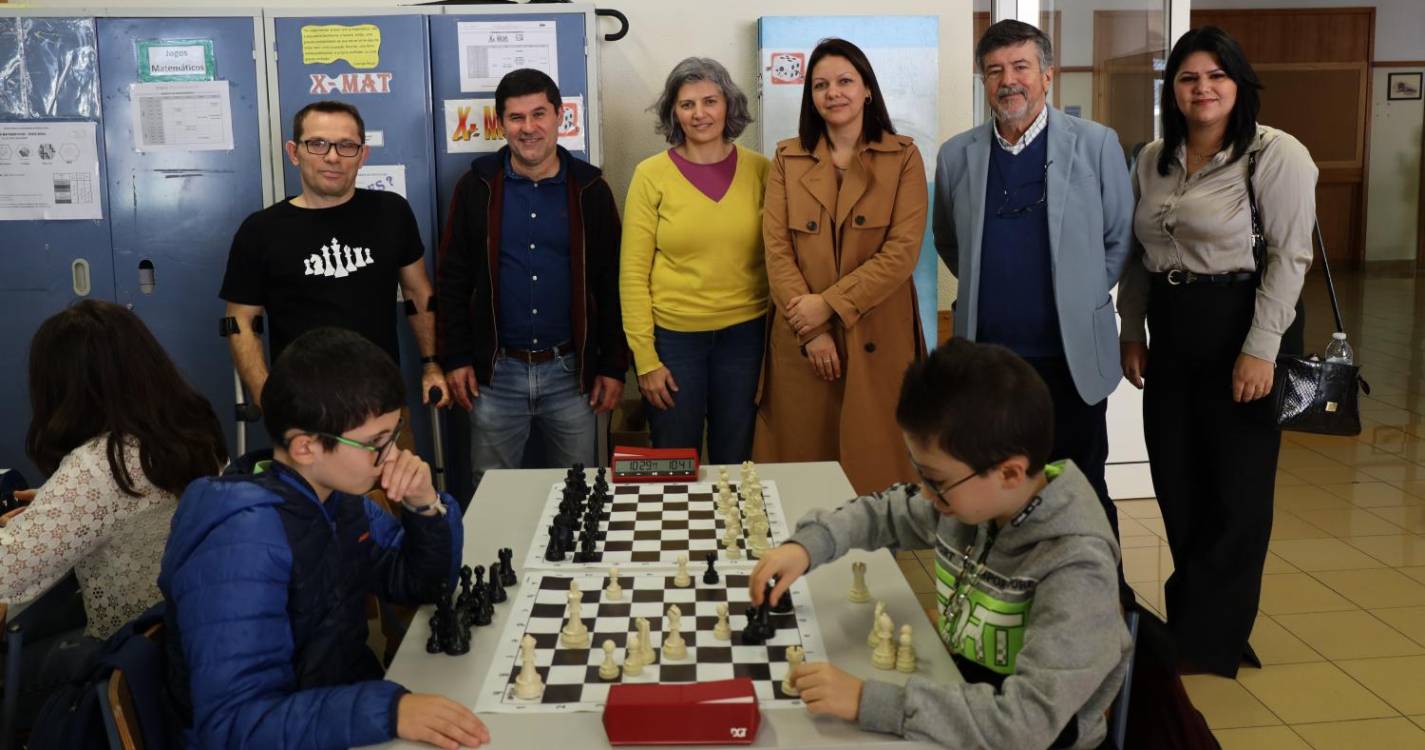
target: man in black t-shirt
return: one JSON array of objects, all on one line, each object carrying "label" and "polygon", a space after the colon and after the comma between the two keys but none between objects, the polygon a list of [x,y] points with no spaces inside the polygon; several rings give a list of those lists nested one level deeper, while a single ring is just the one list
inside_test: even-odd
[{"label": "man in black t-shirt", "polygon": [[422,399],[433,386],[440,390],[439,407],[449,403],[443,373],[435,358],[434,313],[429,309],[432,289],[424,264],[424,250],[412,209],[398,194],[354,188],[358,171],[368,157],[364,124],[356,108],[343,102],[321,101],[303,107],[294,118],[292,139],[284,144],[288,158],[300,171],[302,193],[248,216],[234,238],[220,295],[227,302],[226,313],[237,325],[227,338],[239,375],[259,405],[268,370],[260,341],[253,331],[253,319],[265,310],[274,360],[295,337],[316,327],[335,326],[359,332],[399,362],[396,326],[396,284],[415,307],[415,314],[408,317],[422,357]]}]

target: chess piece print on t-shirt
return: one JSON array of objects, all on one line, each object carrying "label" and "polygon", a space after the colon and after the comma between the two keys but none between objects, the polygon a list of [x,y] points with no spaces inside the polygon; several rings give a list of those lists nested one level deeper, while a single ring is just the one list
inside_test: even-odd
[{"label": "chess piece print on t-shirt", "polygon": [[314,253],[304,260],[304,275],[342,278],[356,273],[360,270],[374,263],[371,249],[341,244],[336,237],[332,237],[329,243],[322,246],[320,254]]}]

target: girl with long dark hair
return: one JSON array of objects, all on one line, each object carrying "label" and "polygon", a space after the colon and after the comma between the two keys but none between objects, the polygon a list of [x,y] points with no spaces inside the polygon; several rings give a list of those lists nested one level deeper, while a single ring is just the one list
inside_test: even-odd
[{"label": "girl with long dark hair", "polygon": [[32,339],[29,355],[29,388],[32,417],[26,436],[26,451],[36,466],[49,476],[24,511],[14,516],[0,531],[0,601],[21,602],[35,598],[74,569],[82,593],[88,621],[85,634],[102,639],[162,598],[155,584],[171,518],[184,487],[195,478],[218,473],[228,456],[219,422],[207,400],[189,386],[147,327],[127,308],[113,303],[85,300],[45,320]]}]

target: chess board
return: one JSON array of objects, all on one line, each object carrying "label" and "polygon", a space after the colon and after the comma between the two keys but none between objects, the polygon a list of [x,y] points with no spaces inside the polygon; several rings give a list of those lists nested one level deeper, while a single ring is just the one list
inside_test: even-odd
[{"label": "chess board", "polygon": [[[599,567],[640,568],[674,565],[679,555],[688,556],[690,571],[699,576],[706,552],[719,551],[720,565],[735,562],[726,559],[721,543],[725,530],[725,520],[717,510],[716,482],[616,484],[611,487],[612,496],[601,514],[599,529],[606,533],[606,539],[598,543],[594,561],[586,564],[574,563],[572,553],[563,561],[545,561],[543,554],[549,542],[549,528],[557,514],[564,487],[562,480],[552,487],[527,552],[524,568],[576,571],[591,564]],[[790,536],[789,524],[782,509],[775,482],[762,480],[763,499],[768,522],[770,546],[775,546]],[[748,526],[744,523],[738,545],[743,551],[741,561],[750,567],[756,561],[747,555]],[[733,494],[740,508],[743,502],[737,497],[738,485],[732,482]]]},{"label": "chess board", "polygon": [[[793,612],[769,615],[777,633],[762,646],[742,646],[739,637],[746,624],[748,574],[722,571],[719,583],[706,585],[701,578],[705,565],[690,569],[693,585],[684,589],[673,586],[674,569],[618,571],[624,597],[619,601],[606,601],[603,590],[609,581],[605,573],[587,571],[570,573],[547,571],[526,573],[518,589],[511,589],[510,613],[474,710],[478,713],[601,711],[612,684],[702,682],[740,677],[751,677],[762,708],[802,706],[800,699],[782,693],[781,683],[787,672],[785,648],[801,644],[809,661],[827,660],[805,579],[796,581],[791,588]],[[636,637],[638,617],[647,618],[656,659],[637,676],[605,681],[598,676],[605,639],[615,642],[614,661],[622,667],[627,644]],[[535,639],[535,666],[546,686],[541,699],[525,700],[514,697],[514,683],[520,669],[520,642],[527,633]],[[559,644],[571,581],[576,582],[582,593],[581,619],[589,630],[589,648],[573,649]],[[682,613],[681,631],[688,655],[680,660],[665,659],[661,647],[668,608],[676,603]],[[723,642],[712,637],[719,603],[727,603],[732,640]]]}]

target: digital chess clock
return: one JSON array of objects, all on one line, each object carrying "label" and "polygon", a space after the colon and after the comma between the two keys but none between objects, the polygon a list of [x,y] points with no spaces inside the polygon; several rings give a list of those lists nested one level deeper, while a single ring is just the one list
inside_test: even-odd
[{"label": "digital chess clock", "polygon": [[673,448],[665,449],[616,446],[612,461],[612,480],[617,483],[638,482],[674,482],[681,481],[692,482],[698,480],[699,466],[699,452],[695,449]]}]

